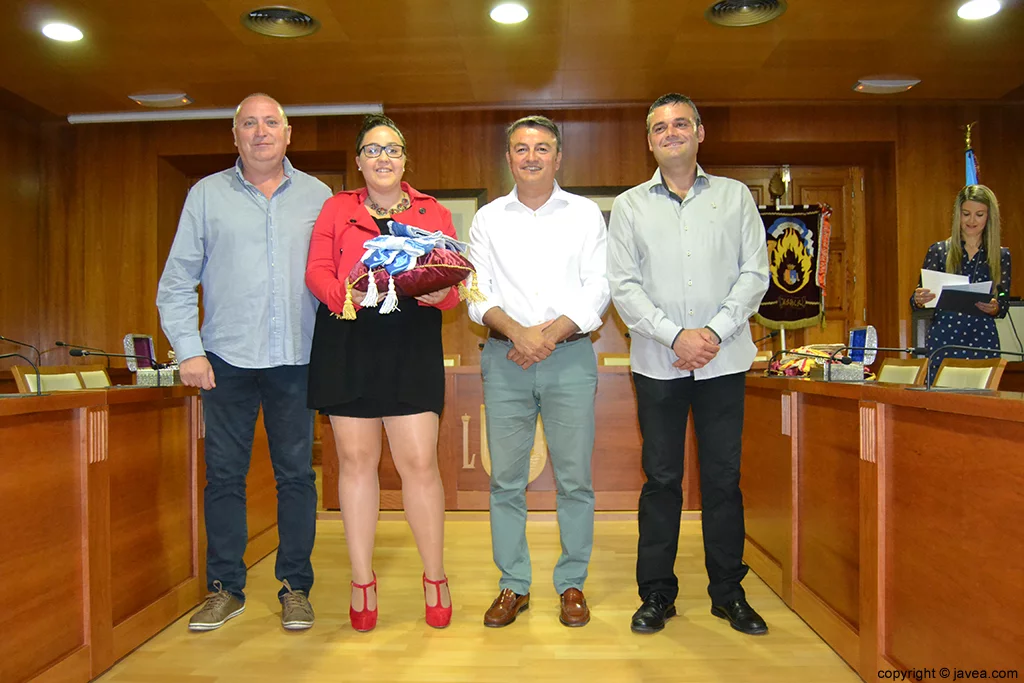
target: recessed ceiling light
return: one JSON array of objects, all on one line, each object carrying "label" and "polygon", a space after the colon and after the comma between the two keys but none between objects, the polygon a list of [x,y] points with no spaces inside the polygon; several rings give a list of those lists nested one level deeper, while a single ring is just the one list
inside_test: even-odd
[{"label": "recessed ceiling light", "polygon": [[193,100],[185,93],[181,92],[170,92],[166,93],[135,94],[127,96],[133,101],[140,105],[155,108],[167,108],[184,106],[192,103]]},{"label": "recessed ceiling light", "polygon": [[242,15],[241,22],[246,28],[260,34],[272,37],[285,38],[296,38],[308,36],[316,32],[320,27],[320,23],[317,19],[306,13],[292,8],[280,6],[274,6],[255,9]]},{"label": "recessed ceiling light", "polygon": [[971,0],[961,5],[957,12],[959,17],[966,20],[977,20],[989,17],[999,12],[1001,8],[1001,2],[998,0]]},{"label": "recessed ceiling light", "polygon": [[63,23],[50,23],[42,26],[42,33],[47,37],[51,39],[63,42],[74,42],[82,39],[83,35],[82,31],[71,25]]},{"label": "recessed ceiling light", "polygon": [[516,3],[504,3],[494,7],[490,13],[490,18],[496,22],[506,24],[511,24],[520,23],[527,19],[529,14],[525,7]]},{"label": "recessed ceiling light", "polygon": [[854,91],[867,94],[890,94],[904,92],[910,89],[920,83],[920,79],[916,79],[903,77],[872,77],[859,79],[858,83],[853,88]]},{"label": "recessed ceiling light", "polygon": [[763,24],[778,18],[786,11],[787,6],[785,0],[718,0],[705,11],[705,17],[707,21],[713,24],[726,27],[748,27]]}]

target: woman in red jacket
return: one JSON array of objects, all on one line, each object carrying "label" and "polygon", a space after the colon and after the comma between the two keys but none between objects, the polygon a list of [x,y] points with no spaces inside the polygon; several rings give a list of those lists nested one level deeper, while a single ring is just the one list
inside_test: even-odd
[{"label": "woman in red jacket", "polygon": [[377,622],[377,578],[372,569],[375,530],[379,511],[378,465],[381,453],[381,424],[385,428],[396,468],[402,479],[403,505],[424,566],[423,582],[427,623],[441,629],[450,623],[452,607],[443,565],[444,496],[437,463],[438,424],[444,401],[444,372],[440,312],[458,305],[458,292],[451,288],[413,298],[399,297],[399,309],[384,315],[375,307],[361,308],[363,292],[351,290],[357,313],[355,320],[341,320],[349,272],[365,252],[363,243],[389,231],[390,219],[433,232],[439,230],[456,237],[449,210],[401,181],[407,160],[405,138],[391,119],[378,114],[367,117],[356,139],[356,165],[364,176],[366,188],[338,193],[325,203],[312,232],[305,282],[319,301],[311,353],[308,394],[310,407],[330,416],[339,460],[339,494],[352,571],[351,623],[357,631],[371,630]]}]

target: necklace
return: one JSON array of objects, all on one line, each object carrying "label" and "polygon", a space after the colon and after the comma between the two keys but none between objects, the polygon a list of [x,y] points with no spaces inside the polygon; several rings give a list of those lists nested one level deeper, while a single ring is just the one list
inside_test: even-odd
[{"label": "necklace", "polygon": [[384,216],[393,216],[406,210],[411,206],[408,195],[403,192],[401,200],[396,205],[389,209],[386,209],[380,206],[371,198],[367,195],[368,208],[377,215]]}]

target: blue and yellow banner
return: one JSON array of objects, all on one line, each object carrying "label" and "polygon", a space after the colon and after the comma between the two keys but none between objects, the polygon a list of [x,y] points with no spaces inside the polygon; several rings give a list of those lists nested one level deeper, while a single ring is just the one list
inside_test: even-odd
[{"label": "blue and yellow banner", "polygon": [[769,287],[755,316],[755,321],[771,329],[798,329],[824,323],[824,307],[825,285],[827,275],[831,209],[825,204],[790,208],[762,208],[760,212],[765,229],[768,252],[770,278]]}]

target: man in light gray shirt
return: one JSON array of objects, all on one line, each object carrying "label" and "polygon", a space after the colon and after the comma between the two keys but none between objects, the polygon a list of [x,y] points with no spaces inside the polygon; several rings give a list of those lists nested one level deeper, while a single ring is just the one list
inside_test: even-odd
[{"label": "man in light gray shirt", "polygon": [[[189,191],[158,289],[157,301],[163,329],[176,353],[183,383],[201,389],[205,425],[207,570],[209,596],[189,621],[191,631],[212,631],[244,610],[246,569],[243,558],[247,542],[246,485],[256,421],[261,406],[277,485],[279,546],[275,572],[281,582],[282,626],[293,631],[312,627],[314,614],[307,598],[314,579],[310,558],[314,540],[317,498],[312,460],[313,413],[307,408],[307,374],[316,304],[304,281],[310,235],[319,211],[331,192],[324,183],[294,168],[284,155],[292,132],[281,104],[264,94],[247,96],[236,110],[232,134],[240,156],[234,167],[202,179]],[[197,287],[203,285],[204,320],[200,332]]]},{"label": "man in light gray shirt", "polygon": [[767,633],[765,621],[747,604],[741,582],[748,569],[743,563],[744,529],[742,496],[739,485],[745,379],[756,352],[747,322],[767,290],[769,276],[764,228],[748,188],[736,180],[706,174],[695,159],[705,133],[696,105],[687,97],[674,93],[662,96],[651,105],[647,119],[647,141],[659,167],[652,179],[623,193],[614,202],[609,228],[608,273],[614,305],[631,333],[631,359],[642,439],[642,464],[647,480],[640,495],[637,582],[643,604],[632,617],[631,630],[645,634],[661,630],[674,613],[679,581],[674,573],[680,524],[685,433],[688,414],[692,407],[699,450],[703,535],[713,615],[729,620],[734,629],[753,635]]}]

